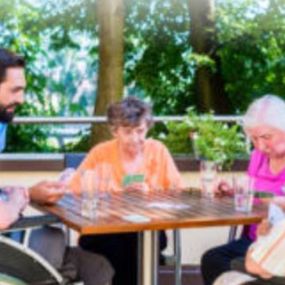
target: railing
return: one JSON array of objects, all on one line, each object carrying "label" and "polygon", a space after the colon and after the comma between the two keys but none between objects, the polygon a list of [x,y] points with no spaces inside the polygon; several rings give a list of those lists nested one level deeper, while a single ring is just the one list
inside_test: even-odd
[{"label": "railing", "polygon": [[[89,125],[93,123],[98,123],[100,124],[108,122],[106,116],[99,116],[77,117],[67,117],[15,117],[12,124],[40,124],[49,125],[53,124],[60,125],[68,125],[70,126],[60,127],[56,126],[48,131],[51,138],[55,138],[57,141],[59,146],[61,147],[65,144],[65,140],[73,141],[73,139],[79,132],[86,131],[86,125]],[[232,123],[241,123],[242,119],[242,116],[228,115],[221,115],[219,116],[213,116],[214,120],[223,122]],[[186,116],[154,116],[154,122],[167,122],[174,121],[178,122],[183,120]],[[69,125],[73,125],[72,127]]]},{"label": "railing", "polygon": [[[88,117],[15,117],[13,121],[13,124],[82,124],[99,123],[103,123],[107,121],[106,117],[104,116],[92,116]],[[242,121],[242,116],[226,115],[222,116],[214,116],[214,120],[218,121],[229,122],[233,122],[237,123]],[[154,119],[155,122],[182,121],[184,118],[184,116],[155,116]]]},{"label": "railing", "polygon": [[[15,117],[12,124],[25,124],[23,125],[31,124],[54,125],[48,132],[50,137],[57,139],[58,145],[61,146],[65,144],[65,140],[71,140],[76,137],[80,130],[86,130],[91,123],[103,123],[108,120],[105,116],[91,116],[87,117]],[[0,161],[0,168],[13,171],[23,169],[42,170],[52,170],[61,171],[63,168],[63,154],[49,154],[39,153],[35,154],[17,153],[2,153]],[[242,117],[240,116],[214,116],[214,120],[223,122],[234,123],[241,123]],[[161,116],[153,118],[155,122],[165,122],[176,121],[178,122],[183,120],[185,116]],[[187,162],[187,165],[194,164],[193,169],[195,168],[195,160],[192,164]],[[247,138],[247,142],[249,146],[249,141]],[[59,125],[67,125],[64,127]]]}]

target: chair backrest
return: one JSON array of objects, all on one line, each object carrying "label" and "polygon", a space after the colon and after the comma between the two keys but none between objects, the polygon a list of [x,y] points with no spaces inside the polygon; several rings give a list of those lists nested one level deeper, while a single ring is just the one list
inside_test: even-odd
[{"label": "chair backrest", "polygon": [[0,272],[17,278],[30,285],[35,284],[39,285],[42,284],[63,284],[63,279],[59,273],[43,258],[39,255],[33,251],[27,248],[21,244],[3,236],[0,236]]},{"label": "chair backrest", "polygon": [[85,158],[86,154],[84,153],[66,153],[64,157],[64,167],[67,168],[77,168],[81,163],[84,158]]}]

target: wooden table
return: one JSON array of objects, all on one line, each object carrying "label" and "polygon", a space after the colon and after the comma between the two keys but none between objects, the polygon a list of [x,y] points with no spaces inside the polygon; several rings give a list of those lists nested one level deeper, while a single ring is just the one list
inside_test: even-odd
[{"label": "wooden table", "polygon": [[144,261],[142,265],[142,270],[146,271],[146,267],[150,267],[151,275],[143,275],[142,280],[142,285],[157,285],[157,254],[158,250],[157,239],[158,230],[167,229],[172,229],[217,226],[226,226],[256,223],[260,222],[262,217],[266,215],[266,209],[261,206],[255,206],[251,213],[242,213],[234,211],[233,199],[229,198],[210,199],[202,196],[197,191],[190,191],[188,192],[171,192],[167,193],[159,192],[147,194],[145,193],[132,192],[115,194],[100,199],[97,214],[95,220],[90,220],[81,216],[80,211],[80,200],[71,196],[66,196],[55,205],[41,207],[41,209],[51,213],[58,217],[67,225],[81,234],[98,234],[130,232],[143,232],[143,237],[141,243],[144,253]]}]

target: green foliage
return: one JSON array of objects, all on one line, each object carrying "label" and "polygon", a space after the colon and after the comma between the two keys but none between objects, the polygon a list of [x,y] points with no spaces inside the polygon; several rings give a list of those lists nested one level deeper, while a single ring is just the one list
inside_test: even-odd
[{"label": "green foliage", "polygon": [[[126,54],[125,76],[127,84],[131,85],[130,91],[151,99],[156,114],[180,114],[185,112],[186,107],[195,104],[193,80],[198,66],[209,66],[214,72],[217,67],[215,63],[209,59],[209,55],[193,53],[189,40],[191,23],[186,0],[125,0],[126,10]],[[265,1],[255,0],[219,0],[215,1],[216,9],[216,28],[217,46],[213,47],[217,52],[221,60],[221,67],[227,95],[231,102],[232,107],[228,110],[229,114],[242,113],[252,100],[267,93],[275,93],[285,98],[285,21],[284,0]]]},{"label": "green foliage", "polygon": [[220,46],[219,51],[222,61],[223,74],[226,84],[226,91],[234,107],[231,111],[232,113],[244,111],[252,100],[267,93],[275,93],[285,98],[285,19],[284,0],[265,1],[253,0],[234,1],[228,0],[219,0],[217,3],[217,20],[218,38]]},{"label": "green foliage", "polygon": [[186,123],[186,120],[182,122],[171,122],[167,123],[167,133],[160,134],[158,138],[162,140],[167,146],[172,153],[179,154],[193,154],[194,152],[192,141],[190,139],[191,128],[187,122]]},{"label": "green foliage", "polygon": [[[87,115],[92,112],[92,108],[86,108],[95,104],[95,83],[94,60],[87,55],[94,52],[94,47],[97,43],[93,44],[88,38],[92,24],[95,32],[95,25],[92,21],[84,28],[82,23],[92,10],[95,1],[74,0],[70,1],[41,1],[35,2],[20,0],[5,1],[0,0],[0,46],[8,48],[22,54],[27,61],[26,74],[27,79],[26,104],[16,112],[18,116],[42,116]],[[11,125],[8,130],[7,145],[6,151],[31,151],[44,152],[59,151],[60,147],[50,133],[61,126],[44,125]]]},{"label": "green foliage", "polygon": [[138,93],[143,97],[150,99],[153,103],[153,109],[156,114],[180,114],[185,112],[187,106],[193,103],[194,98],[193,93],[193,86],[194,66],[189,60],[188,56],[191,49],[189,42],[189,18],[187,5],[187,1],[175,0],[125,0],[126,13],[125,50],[125,81],[129,88],[129,93]]},{"label": "green foliage", "polygon": [[[96,94],[96,75],[99,62],[98,55],[98,25],[96,17],[96,5],[98,0],[0,0],[0,46],[10,48],[23,54],[27,60],[27,77],[28,81],[27,96],[28,105],[17,115],[40,116],[88,115],[92,113]],[[193,84],[196,71],[198,66],[209,66],[214,72],[217,67],[207,54],[194,54],[190,44],[190,32],[191,22],[188,11],[188,0],[124,0],[125,20],[125,61],[124,74],[127,93],[137,95],[152,102],[156,115],[183,114],[188,106],[195,105],[195,92]],[[232,114],[243,112],[253,99],[267,93],[273,93],[285,97],[285,17],[284,0],[265,1],[255,0],[215,0],[217,43],[216,49],[221,60],[222,72],[226,87],[226,92],[231,101],[232,108],[227,111]],[[54,151],[54,145],[49,143],[49,133],[54,126],[25,126],[11,126],[9,133],[9,150],[31,150]],[[193,149],[186,133],[187,126],[174,124],[169,124],[173,138],[172,148],[179,152]],[[82,146],[85,146],[86,136],[82,134]],[[175,143],[175,138],[179,138],[179,144]],[[33,143],[28,142],[32,136]]]},{"label": "green foliage", "polygon": [[237,124],[229,126],[228,124],[220,122],[214,120],[213,115],[209,114],[201,116],[198,115],[193,108],[189,108],[187,115],[182,122],[172,122],[167,125],[168,129],[168,134],[163,140],[173,153],[179,153],[190,154],[194,151],[196,156],[200,158],[214,161],[225,167],[229,167],[235,158],[246,153],[245,137]]},{"label": "green foliage", "polygon": [[[5,151],[8,152],[43,152],[41,151],[50,152],[56,152],[57,150],[56,146],[51,144],[47,139],[47,135],[50,131],[50,126],[46,125],[41,126],[39,125],[27,125],[21,124],[23,125],[9,125],[8,130],[6,146]],[[21,115],[26,116],[30,114],[37,114],[37,111],[35,110],[33,105],[27,103],[20,107],[18,111]]]}]

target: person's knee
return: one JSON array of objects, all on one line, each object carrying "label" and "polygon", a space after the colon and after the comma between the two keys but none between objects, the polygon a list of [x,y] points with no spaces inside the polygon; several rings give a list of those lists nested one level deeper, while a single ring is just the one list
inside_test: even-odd
[{"label": "person's knee", "polygon": [[63,275],[70,280],[73,280],[77,275],[76,279],[83,280],[84,284],[91,285],[102,285],[107,283],[111,283],[114,275],[114,270],[112,266],[108,260],[104,256],[92,253],[81,249],[81,248],[76,247],[74,248],[68,248],[65,257],[65,263],[62,269]]},{"label": "person's knee", "polygon": [[89,277],[90,276],[96,276],[97,274],[98,284],[102,284],[102,282],[107,282],[111,281],[115,273],[113,268],[111,264],[104,256],[96,254],[81,250],[81,254],[82,266],[81,266],[84,272],[81,274]]},{"label": "person's knee", "polygon": [[115,273],[113,268],[110,262],[104,257],[100,255],[95,255],[97,256],[92,258],[95,259],[97,259],[100,265],[100,269],[103,271],[105,271],[105,274],[108,280],[113,278],[113,277]]},{"label": "person's knee", "polygon": [[211,249],[207,251],[202,255],[201,261],[201,265],[202,269],[205,268],[209,267],[210,265],[210,268],[212,264],[216,263],[217,259],[217,253],[216,249]]}]

